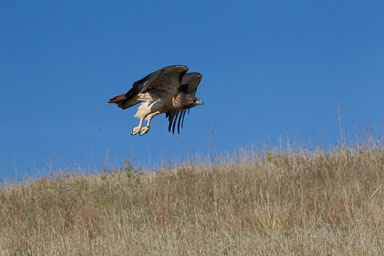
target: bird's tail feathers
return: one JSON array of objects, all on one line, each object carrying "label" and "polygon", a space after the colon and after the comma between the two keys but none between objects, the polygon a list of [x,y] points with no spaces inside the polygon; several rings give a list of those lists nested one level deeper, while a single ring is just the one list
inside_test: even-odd
[{"label": "bird's tail feathers", "polygon": [[112,98],[107,102],[109,103],[113,103],[117,104],[119,108],[125,109],[135,105],[139,103],[137,97],[133,97],[131,94],[133,93],[128,92],[128,93],[116,96]]},{"label": "bird's tail feathers", "polygon": [[109,99],[108,103],[114,103],[118,104],[123,101],[126,100],[126,94],[121,94],[123,95],[119,95],[114,97],[110,99]]}]

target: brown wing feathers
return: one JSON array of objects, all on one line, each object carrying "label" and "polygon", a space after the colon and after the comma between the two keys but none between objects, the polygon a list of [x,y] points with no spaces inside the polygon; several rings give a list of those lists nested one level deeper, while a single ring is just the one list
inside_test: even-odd
[{"label": "brown wing feathers", "polygon": [[181,82],[183,75],[187,72],[188,68],[186,66],[178,65],[169,66],[151,73],[139,80],[133,83],[132,88],[125,94],[120,95],[113,98],[108,101],[108,103],[116,103],[120,108],[125,109],[130,107],[139,103],[138,98],[138,94],[147,91],[153,83],[157,83],[161,84],[160,80],[168,74],[173,72],[177,72],[179,76],[180,82]]},{"label": "brown wing feathers", "polygon": [[200,73],[196,72],[189,72],[191,73],[187,73],[183,76],[181,88],[182,91],[189,94],[193,93],[193,95],[195,95],[197,88],[202,78],[202,76]]}]

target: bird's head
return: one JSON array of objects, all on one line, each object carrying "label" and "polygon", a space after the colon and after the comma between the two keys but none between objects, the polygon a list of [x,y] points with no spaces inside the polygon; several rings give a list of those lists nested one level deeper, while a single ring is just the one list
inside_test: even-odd
[{"label": "bird's head", "polygon": [[200,105],[204,105],[204,102],[200,99],[196,97],[194,97],[193,102],[195,106]]},{"label": "bird's head", "polygon": [[175,97],[173,99],[173,104],[175,108],[184,109],[189,109],[195,107],[199,105],[203,105],[204,104],[202,100],[194,96],[193,94],[180,93]]},{"label": "bird's head", "polygon": [[200,105],[204,105],[204,102],[200,99],[194,96],[192,98],[191,96],[188,106],[188,108],[192,108],[197,106]]}]

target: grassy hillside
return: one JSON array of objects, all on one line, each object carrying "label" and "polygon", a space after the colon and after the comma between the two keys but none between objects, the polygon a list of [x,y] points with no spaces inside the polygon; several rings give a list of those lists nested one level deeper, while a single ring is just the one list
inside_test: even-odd
[{"label": "grassy hillside", "polygon": [[61,175],[29,181],[19,185],[0,186],[0,255],[384,255],[384,151],[379,147],[342,148],[328,154],[319,152],[279,154],[269,153],[260,158],[251,157],[242,162],[204,165],[190,164],[159,170],[150,174],[144,174],[128,166],[99,175],[89,176],[79,174]]}]

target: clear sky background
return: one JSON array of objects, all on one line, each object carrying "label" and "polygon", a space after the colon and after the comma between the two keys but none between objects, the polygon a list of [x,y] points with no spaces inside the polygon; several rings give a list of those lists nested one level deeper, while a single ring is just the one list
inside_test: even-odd
[{"label": "clear sky background", "polygon": [[[95,170],[103,166],[119,166],[128,157],[141,166],[157,166],[166,156],[167,162],[179,162],[188,157],[199,155],[205,157],[215,149],[217,153],[234,152],[242,147],[261,146],[267,142],[277,145],[288,137],[311,144],[315,140],[329,146],[339,143],[338,105],[347,129],[361,133],[369,123],[372,133],[382,136],[384,128],[384,2],[380,0],[372,1],[310,1],[306,0],[220,1],[180,1],[172,0],[156,1],[22,1],[0,0],[0,177],[32,175],[42,169],[67,167]],[[106,103],[109,98],[127,91],[133,82],[162,67],[175,64],[188,65],[191,71],[199,71],[204,75],[197,94],[206,104],[195,108],[185,117],[184,128],[180,135],[171,135],[167,129],[168,123],[164,115],[158,116],[153,120],[150,132],[143,137],[130,135],[130,131],[139,121],[133,117],[137,107],[123,111]]]}]

